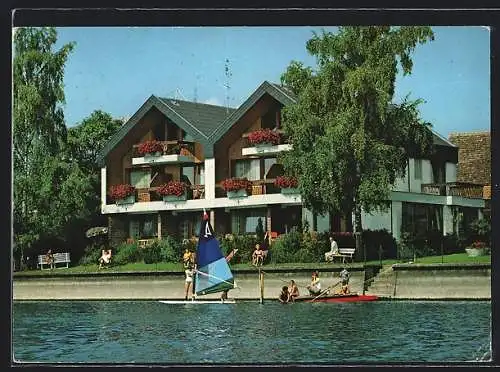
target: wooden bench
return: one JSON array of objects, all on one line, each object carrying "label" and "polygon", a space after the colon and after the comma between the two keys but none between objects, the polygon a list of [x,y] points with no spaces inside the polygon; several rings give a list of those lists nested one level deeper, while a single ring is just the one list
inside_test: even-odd
[{"label": "wooden bench", "polygon": [[330,262],[334,262],[336,257],[341,258],[342,258],[342,262],[345,263],[345,258],[350,258],[352,263],[355,250],[355,248],[339,248],[337,254],[334,254],[330,251],[325,253],[325,260]]},{"label": "wooden bench", "polygon": [[[57,264],[65,263],[67,268],[69,267],[70,259],[70,253],[66,252],[62,253],[54,253],[53,256],[54,260],[53,263],[54,267],[57,267]],[[38,255],[38,265],[43,271],[44,267],[44,265],[50,266],[48,262],[47,261],[47,256],[45,255]]]}]

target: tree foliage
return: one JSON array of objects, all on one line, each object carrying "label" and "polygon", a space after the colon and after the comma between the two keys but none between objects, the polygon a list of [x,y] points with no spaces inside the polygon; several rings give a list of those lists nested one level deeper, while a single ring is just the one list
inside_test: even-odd
[{"label": "tree foliage", "polygon": [[54,249],[54,242],[65,245],[74,259],[86,244],[84,232],[95,223],[104,222],[100,213],[100,197],[99,170],[96,162],[98,153],[122,123],[101,111],[95,111],[79,125],[66,129],[62,108],[64,101],[63,81],[65,64],[74,44],[69,43],[54,51],[57,35],[55,28],[22,28],[15,31],[14,40],[14,97],[13,126],[14,184],[14,225],[15,257],[19,261],[22,257],[41,253],[50,248]]},{"label": "tree foliage", "polygon": [[397,178],[404,175],[408,158],[428,155],[432,148],[432,135],[430,125],[419,120],[418,101],[407,99],[397,105],[393,101],[397,71],[400,66],[405,75],[411,73],[412,67],[411,53],[417,45],[433,39],[433,31],[428,27],[393,27],[379,26],[357,27],[340,27],[338,33],[323,32],[315,35],[306,43],[307,51],[316,58],[317,66],[313,69],[295,61],[291,62],[281,79],[282,83],[294,92],[298,102],[283,109],[283,124],[293,146],[292,150],[283,154],[281,159],[287,172],[298,176],[304,205],[318,212],[349,213],[354,210],[356,218],[356,231],[362,231],[361,220],[361,209],[368,212],[387,209],[390,190]]}]

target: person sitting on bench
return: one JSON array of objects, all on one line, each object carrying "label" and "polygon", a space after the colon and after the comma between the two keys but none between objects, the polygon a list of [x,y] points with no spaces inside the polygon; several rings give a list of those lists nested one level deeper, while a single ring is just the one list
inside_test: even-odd
[{"label": "person sitting on bench", "polygon": [[333,258],[336,256],[340,256],[339,248],[338,247],[337,243],[332,236],[331,238],[330,236],[330,246],[331,250],[325,253],[325,261],[333,261]]}]

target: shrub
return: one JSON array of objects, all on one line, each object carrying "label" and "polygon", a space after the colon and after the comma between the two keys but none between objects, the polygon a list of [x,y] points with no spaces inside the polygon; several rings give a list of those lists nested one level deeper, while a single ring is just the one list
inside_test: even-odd
[{"label": "shrub", "polygon": [[385,229],[375,230],[368,230],[363,230],[363,236],[362,238],[364,247],[366,247],[366,260],[378,260],[380,247],[382,247],[382,259],[395,258],[397,257],[397,246],[396,241],[392,235],[389,231]]},{"label": "shrub", "polygon": [[302,248],[293,254],[293,261],[291,262],[297,262],[306,263],[317,262],[318,260],[314,257],[312,252],[305,248]]},{"label": "shrub", "polygon": [[132,186],[128,184],[121,184],[119,185],[114,185],[110,187],[109,195],[111,199],[116,201],[117,200],[123,199],[135,193],[135,187]]},{"label": "shrub", "polygon": [[186,183],[179,181],[171,181],[167,183],[160,186],[157,192],[161,195],[164,196],[169,195],[182,196],[186,191],[187,187]]},{"label": "shrub", "polygon": [[278,145],[281,140],[281,136],[279,132],[273,131],[269,129],[263,129],[257,130],[249,133],[248,138],[249,143],[254,145],[257,144],[270,143],[268,144]]},{"label": "shrub", "polygon": [[84,249],[84,253],[82,257],[80,258],[79,263],[81,265],[87,265],[98,264],[99,258],[101,257],[102,249],[106,249],[104,246],[100,245],[93,244],[88,246]]},{"label": "shrub", "polygon": [[175,239],[171,236],[167,235],[166,237],[158,241],[159,246],[160,250],[161,261],[166,262],[180,262],[182,255],[182,247],[180,243]]},{"label": "shrub", "polygon": [[292,229],[289,233],[281,235],[271,244],[271,260],[273,263],[277,263],[294,262],[295,258],[295,253],[298,252],[301,247],[302,239],[302,234],[298,231],[296,229]]},{"label": "shrub", "polygon": [[[237,262],[251,262],[253,253],[255,246],[258,242],[256,236],[252,235],[236,235],[233,240],[234,242],[234,247],[239,249],[236,257],[240,257]],[[229,250],[227,253],[231,252]]]},{"label": "shrub", "polygon": [[143,249],[143,257],[144,261],[146,264],[157,263],[161,261],[161,251],[160,244],[158,240],[155,240],[153,243],[149,244],[145,247]]},{"label": "shrub", "polygon": [[491,245],[491,222],[486,218],[481,219],[476,219],[472,221],[469,226],[473,235],[469,237],[469,241],[473,242],[474,241],[479,241],[484,242],[488,245]]},{"label": "shrub", "polygon": [[136,241],[129,243],[125,242],[121,244],[117,247],[116,253],[112,259],[114,263],[119,265],[123,265],[127,263],[138,262],[142,261],[142,250],[140,250]]},{"label": "shrub", "polygon": [[146,141],[142,143],[140,143],[137,149],[138,153],[141,155],[149,154],[150,153],[163,152],[163,146],[162,142],[155,140],[149,140],[151,141]]}]

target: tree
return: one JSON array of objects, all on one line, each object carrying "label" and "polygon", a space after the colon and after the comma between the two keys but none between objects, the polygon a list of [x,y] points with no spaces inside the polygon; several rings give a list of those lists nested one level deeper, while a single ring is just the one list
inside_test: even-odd
[{"label": "tree", "polygon": [[21,257],[24,248],[28,247],[39,238],[40,226],[36,227],[40,216],[45,215],[45,211],[37,204],[40,187],[34,181],[41,171],[44,159],[55,156],[64,146],[66,139],[66,130],[62,108],[65,101],[63,86],[64,67],[68,57],[74,46],[73,43],[66,44],[56,51],[52,51],[58,37],[55,28],[29,28],[17,28],[14,35],[13,86],[13,148],[14,178],[14,226],[16,245],[16,253]]},{"label": "tree", "polygon": [[257,240],[260,244],[261,243],[265,240],[264,239],[265,234],[263,225],[262,218],[259,217],[257,223],[256,230],[256,234]]},{"label": "tree", "polygon": [[391,187],[398,177],[404,176],[408,157],[430,154],[432,147],[432,135],[429,124],[420,122],[418,108],[419,100],[411,101],[407,98],[400,104],[393,103],[396,74],[400,65],[405,75],[411,73],[412,63],[410,55],[416,46],[434,38],[430,27],[350,26],[340,28],[337,34],[323,31],[321,35],[315,33],[306,46],[307,51],[317,59],[316,69],[304,66],[301,62],[292,61],[281,78],[281,83],[291,89],[297,98],[297,103],[283,108],[283,126],[294,148],[280,156],[286,172],[298,176],[303,203],[316,212],[344,213],[348,217],[354,210],[357,252],[361,251],[361,211],[387,210]]}]

